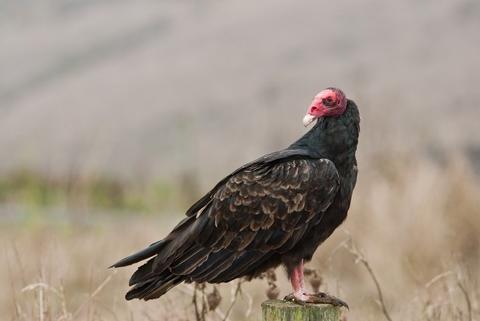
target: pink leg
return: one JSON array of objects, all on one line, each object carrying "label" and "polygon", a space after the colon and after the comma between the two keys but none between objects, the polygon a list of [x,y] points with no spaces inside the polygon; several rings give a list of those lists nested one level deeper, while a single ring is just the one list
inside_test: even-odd
[{"label": "pink leg", "polygon": [[305,300],[306,298],[305,294],[304,277],[304,269],[303,260],[301,260],[301,261],[292,271],[290,277],[293,290],[293,295],[297,298],[301,300]]},{"label": "pink leg", "polygon": [[286,296],[284,299],[285,300],[294,302],[298,304],[305,304],[309,303],[318,304],[331,304],[335,306],[343,306],[348,308],[348,305],[343,301],[333,296],[329,295],[325,293],[321,293],[307,294],[305,290],[304,281],[304,270],[303,259],[291,272],[290,277],[293,290],[293,293]]}]

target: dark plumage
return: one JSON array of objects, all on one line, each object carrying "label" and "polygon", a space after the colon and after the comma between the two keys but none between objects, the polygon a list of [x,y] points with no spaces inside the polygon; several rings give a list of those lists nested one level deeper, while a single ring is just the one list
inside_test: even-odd
[{"label": "dark plumage", "polygon": [[[192,206],[186,213],[187,217],[182,220],[168,236],[143,250],[119,261],[112,267],[122,267],[151,258],[132,275],[129,284],[134,287],[125,295],[128,300],[135,298],[147,300],[157,298],[181,282],[227,282],[240,277],[252,278],[272,267],[284,264],[290,274],[305,260],[310,260],[316,249],[345,220],[358,174],[355,156],[359,131],[359,112],[354,102],[345,98],[339,89],[330,88],[318,94],[306,118],[319,118],[315,126],[302,137],[286,149],[269,154],[243,166],[224,178],[209,192]],[[338,112],[331,100],[338,104]]]}]

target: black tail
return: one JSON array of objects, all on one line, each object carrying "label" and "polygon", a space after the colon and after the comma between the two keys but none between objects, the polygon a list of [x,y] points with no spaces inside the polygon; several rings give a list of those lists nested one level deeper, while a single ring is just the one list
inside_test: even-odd
[{"label": "black tail", "polygon": [[135,286],[127,292],[126,297],[125,295],[126,300],[138,299],[149,300],[157,298],[164,294],[172,288],[181,283],[185,280],[184,276],[175,275],[166,271],[160,275],[153,277],[148,280],[135,284]]},{"label": "black tail", "polygon": [[171,272],[170,266],[174,263],[179,264],[180,273],[187,269],[198,260],[205,260],[210,251],[200,251],[194,246],[195,240],[206,219],[196,220],[196,216],[191,216],[186,218],[180,222],[166,238],[152,244],[148,247],[121,260],[111,266],[115,268],[124,267],[144,260],[150,258],[146,263],[139,267],[130,279],[129,284],[134,287],[126,294],[126,299],[130,300],[135,298],[147,300],[153,299],[162,295],[172,288],[185,280],[188,277],[182,273],[175,274]]},{"label": "black tail", "polygon": [[158,254],[167,243],[165,240],[161,240],[152,244],[148,247],[142,250],[127,257],[122,259],[111,266],[108,268],[115,268],[124,267],[139,262],[155,255]]},{"label": "black tail", "polygon": [[[135,299],[151,300],[161,296],[177,285],[185,281],[190,282],[211,282],[216,283],[229,281],[235,278],[255,274],[256,270],[270,257],[261,251],[252,250],[236,251],[225,247],[216,249],[207,244],[214,231],[215,222],[206,215],[198,217],[192,216],[186,218],[164,239],[151,245],[147,248],[115,263],[112,267],[121,267],[136,263],[146,259],[151,258],[136,270],[130,279],[129,285],[134,287],[125,295],[127,300]],[[217,242],[214,236],[213,243]]]},{"label": "black tail", "polygon": [[[159,297],[175,286],[184,281],[185,276],[172,274],[168,268],[168,262],[160,264],[162,268],[155,269],[154,265],[159,262],[159,258],[166,252],[170,250],[168,245],[174,245],[168,240],[164,239],[153,244],[143,250],[133,254],[119,261],[111,266],[117,268],[122,267],[136,263],[146,259],[151,258],[146,263],[140,266],[134,274],[130,277],[129,285],[134,287],[128,291],[125,297],[127,300],[138,299],[150,300]],[[169,262],[170,257],[166,257]]]},{"label": "black tail", "polygon": [[181,221],[167,237],[150,245],[150,246],[119,261],[111,266],[109,267],[112,268],[124,267],[136,263],[151,257],[155,255],[161,254],[167,257],[171,255],[174,251],[178,250],[183,243],[187,243],[188,239],[185,237],[189,235],[185,230],[192,227],[192,225],[195,221],[195,217],[187,217]]}]

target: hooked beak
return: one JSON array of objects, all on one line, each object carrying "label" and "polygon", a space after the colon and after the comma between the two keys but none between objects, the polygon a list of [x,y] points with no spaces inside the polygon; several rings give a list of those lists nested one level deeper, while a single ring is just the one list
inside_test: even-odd
[{"label": "hooked beak", "polygon": [[308,113],[307,113],[303,119],[303,125],[306,127],[310,125],[317,117]]}]

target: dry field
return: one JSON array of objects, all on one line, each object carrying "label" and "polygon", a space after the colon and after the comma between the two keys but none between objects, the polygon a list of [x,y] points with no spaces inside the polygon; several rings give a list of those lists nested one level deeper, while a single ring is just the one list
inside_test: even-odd
[{"label": "dry field", "polygon": [[[398,157],[380,160],[371,168],[363,168],[348,220],[321,248],[309,266],[320,274],[322,281],[320,288],[344,298],[351,305],[351,310],[345,313],[346,320],[380,320],[386,317],[379,300],[377,280],[383,295],[384,306],[391,320],[480,320],[480,226],[479,185],[466,163],[456,159],[443,164]],[[10,221],[1,225],[2,263],[0,273],[3,285],[0,300],[0,313],[8,320],[197,320],[192,301],[193,285],[181,285],[157,301],[143,302],[127,302],[122,299],[127,287],[127,279],[132,269],[113,271],[106,268],[113,261],[161,237],[181,216],[167,211],[158,215],[129,213],[105,214],[94,212],[67,218],[38,218],[25,222]],[[234,304],[228,316],[229,320],[259,320],[259,304],[266,298],[267,280],[257,280],[243,284],[240,292],[234,295],[237,284],[221,284],[217,288],[222,299],[219,307],[205,315],[206,320],[223,320],[234,298]],[[283,271],[279,268],[276,272],[280,296],[288,293],[289,287]],[[5,213],[32,210],[28,208],[12,205],[4,209]],[[197,302],[201,319],[202,293],[198,291]],[[209,285],[203,290],[213,298],[214,289]],[[63,208],[67,212],[74,209]]]},{"label": "dry field", "polygon": [[[335,1],[319,0],[212,1],[0,0],[0,263],[0,320],[22,321],[211,320],[259,320],[259,307],[271,285],[266,279],[243,283],[239,292],[236,283],[205,287],[206,300],[222,297],[219,307],[203,316],[203,294],[189,285],[180,286],[153,303],[123,301],[132,267],[115,272],[106,268],[114,261],[164,236],[191,202],[232,169],[260,155],[282,148],[305,132],[300,120],[314,94],[327,86],[341,87],[359,106],[362,118],[359,148],[359,177],[349,217],[344,225],[319,250],[310,265],[322,278],[320,289],[338,295],[351,305],[345,320],[480,321],[480,90],[480,58],[478,40],[480,25],[480,2],[476,0]],[[286,295],[290,288],[283,271],[276,271],[279,296]],[[191,304],[195,292],[199,313]]]}]

